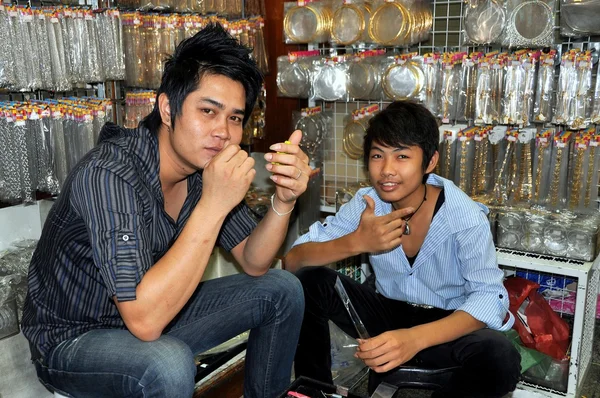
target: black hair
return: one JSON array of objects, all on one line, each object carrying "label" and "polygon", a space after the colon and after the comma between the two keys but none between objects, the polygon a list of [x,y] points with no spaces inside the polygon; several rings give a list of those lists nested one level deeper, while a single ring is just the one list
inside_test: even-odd
[{"label": "black hair", "polygon": [[[373,117],[369,122],[364,141],[364,165],[368,169],[371,148],[374,142],[396,148],[402,146],[419,146],[423,152],[422,169],[426,170],[431,159],[439,147],[439,132],[437,120],[426,107],[420,104],[409,101],[395,101]],[[424,180],[428,177],[426,173]]]},{"label": "black hair", "polygon": [[181,114],[183,102],[190,93],[198,89],[203,77],[207,75],[222,75],[240,83],[244,86],[246,96],[243,122],[244,126],[251,114],[264,78],[255,61],[250,57],[251,49],[242,45],[234,38],[218,23],[210,23],[193,36],[180,42],[173,54],[166,60],[160,86],[157,92],[156,101],[152,112],[143,119],[142,124],[156,135],[162,122],[160,114],[158,97],[164,92],[169,100],[171,116],[171,127],[175,128],[175,119]]}]

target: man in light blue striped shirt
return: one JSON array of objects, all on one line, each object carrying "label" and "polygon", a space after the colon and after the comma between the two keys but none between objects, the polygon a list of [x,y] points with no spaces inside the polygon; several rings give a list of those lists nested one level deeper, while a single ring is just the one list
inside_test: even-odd
[{"label": "man in light blue striped shirt", "polygon": [[[361,189],[337,214],[311,226],[309,232],[299,238],[285,258],[286,269],[296,273],[304,288],[306,307],[295,363],[295,373],[331,383],[331,365],[328,320],[332,321],[351,336],[358,337],[349,316],[334,289],[335,279],[339,275],[371,338],[358,340],[359,346],[356,356],[377,373],[388,372],[407,362],[433,368],[461,366],[445,388],[434,393],[435,397],[500,397],[513,390],[520,376],[520,355],[501,332],[510,329],[514,321],[508,312],[508,296],[503,284],[503,273],[498,266],[485,206],[476,203],[450,181],[431,173],[438,162],[438,125],[432,114],[421,105],[409,102],[394,102],[372,119],[365,138],[364,155],[372,187]],[[368,253],[376,280],[376,289],[341,275],[326,267],[314,267],[328,264],[362,253]]]}]

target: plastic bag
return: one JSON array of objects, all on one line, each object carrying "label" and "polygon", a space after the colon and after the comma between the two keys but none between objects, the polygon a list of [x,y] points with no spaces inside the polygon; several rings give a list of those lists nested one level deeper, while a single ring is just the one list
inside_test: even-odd
[{"label": "plastic bag", "polygon": [[504,284],[509,294],[510,305],[509,309],[516,319],[513,327],[519,334],[523,343],[526,347],[535,349],[558,360],[564,359],[570,343],[569,336],[569,326],[550,306],[544,297],[536,290],[541,286],[534,282],[518,277],[513,277],[505,280]]},{"label": "plastic bag", "polygon": [[343,380],[347,380],[363,369],[365,365],[363,361],[354,357],[358,345],[357,341],[349,336],[336,325],[333,322],[329,321],[331,344],[331,366],[332,376],[335,384],[340,384],[339,382]]}]

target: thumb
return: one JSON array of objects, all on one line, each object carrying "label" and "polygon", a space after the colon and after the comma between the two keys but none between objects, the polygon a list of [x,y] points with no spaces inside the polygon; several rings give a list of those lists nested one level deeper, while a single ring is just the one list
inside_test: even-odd
[{"label": "thumb", "polygon": [[367,195],[363,195],[363,199],[365,200],[367,206],[365,210],[365,212],[375,213],[374,212],[375,208],[375,204],[373,199],[369,196]]},{"label": "thumb", "polygon": [[288,140],[291,144],[298,145],[300,144],[302,137],[302,132],[299,130],[295,130],[291,135]]}]

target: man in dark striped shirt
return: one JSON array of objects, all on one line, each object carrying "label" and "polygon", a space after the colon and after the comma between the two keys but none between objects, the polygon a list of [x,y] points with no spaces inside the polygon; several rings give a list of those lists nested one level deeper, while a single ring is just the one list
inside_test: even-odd
[{"label": "man in dark striped shirt", "polygon": [[[289,272],[268,269],[287,232],[289,216],[297,197],[306,190],[310,169],[307,156],[298,148],[302,133],[296,130],[286,143],[275,144],[265,156],[276,187],[269,210],[258,226],[242,201],[255,174],[253,158],[239,148],[243,127],[251,112],[263,79],[249,52],[218,25],[209,25],[195,36],[182,42],[166,64],[154,109],[136,130],[127,130],[108,123],[102,131],[98,146],[86,155],[69,176],[45,224],[40,241],[31,263],[22,329],[29,342],[39,378],[49,388],[68,396],[189,397],[194,393],[195,355],[251,329],[247,350],[244,396],[260,398],[278,396],[288,385],[304,307],[303,295],[299,282]],[[230,251],[246,273],[200,283],[215,244]]]}]

